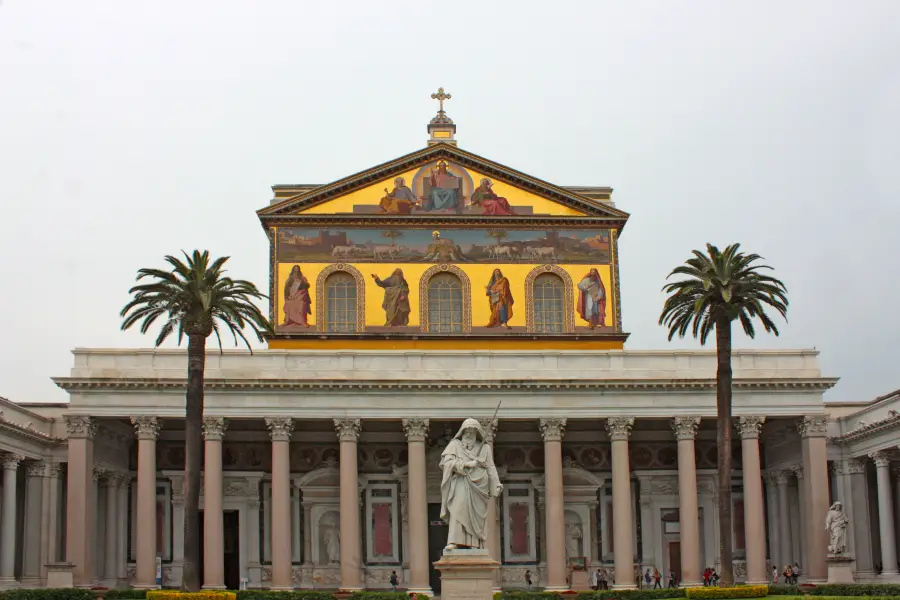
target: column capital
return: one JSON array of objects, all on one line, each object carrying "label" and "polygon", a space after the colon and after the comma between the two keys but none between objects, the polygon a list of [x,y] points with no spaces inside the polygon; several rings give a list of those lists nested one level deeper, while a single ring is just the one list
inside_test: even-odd
[{"label": "column capital", "polygon": [[485,418],[479,419],[479,423],[480,423],[485,434],[487,443],[493,443],[496,431],[498,427],[499,423],[499,419]]},{"label": "column capital", "polygon": [[130,419],[135,428],[137,437],[140,440],[147,440],[156,441],[161,425],[157,417],[155,416],[137,416]]},{"label": "column capital", "polygon": [[46,462],[42,461],[33,461],[26,463],[26,470],[28,478],[41,477],[45,477],[47,473],[48,466]]},{"label": "column capital", "polygon": [[64,475],[64,466],[62,463],[55,461],[47,461],[46,464],[47,470],[46,475],[51,478],[58,478]]},{"label": "column capital", "polygon": [[15,471],[18,469],[19,463],[25,460],[24,455],[12,453],[4,453],[0,461],[2,461],[3,469],[7,471]]},{"label": "column capital", "polygon": [[221,441],[227,428],[227,420],[223,417],[219,416],[217,417],[204,417],[202,425],[204,437],[205,441]]},{"label": "column capital", "polygon": [[758,439],[765,420],[765,416],[742,416],[738,418],[737,426],[742,440],[743,439]]},{"label": "column capital", "polygon": [[555,441],[562,441],[564,432],[567,422],[567,418],[560,418],[555,417],[551,418],[541,418],[539,422],[539,426],[542,438],[544,442]]},{"label": "column capital", "polygon": [[75,438],[92,439],[95,435],[97,430],[97,426],[93,419],[89,416],[69,415],[64,415],[64,421],[68,438]]},{"label": "column capital", "polygon": [[892,459],[892,452],[885,450],[881,450],[870,453],[869,456],[875,463],[876,467],[883,468],[890,467],[891,457]]},{"label": "column capital", "polygon": [[783,486],[788,484],[790,471],[785,470],[783,471],[776,471],[772,473],[772,481],[778,485]]},{"label": "column capital", "polygon": [[804,477],[804,472],[802,464],[797,464],[789,466],[789,471],[793,473],[799,481],[802,481]]},{"label": "column capital", "polygon": [[426,441],[430,425],[430,420],[425,418],[415,418],[406,418],[402,419],[402,427],[406,435],[408,441],[413,442],[422,442]]},{"label": "column capital", "polygon": [[117,488],[121,488],[125,487],[131,478],[128,474],[120,472],[109,472],[107,475],[108,486]]},{"label": "column capital", "polygon": [[271,441],[282,441],[289,442],[294,428],[293,418],[289,417],[267,417],[265,420],[266,426],[270,432]]},{"label": "column capital", "polygon": [[702,418],[695,416],[682,417],[673,417],[671,425],[677,440],[694,440]]},{"label": "column capital", "polygon": [[632,417],[615,417],[607,419],[606,427],[611,441],[627,441],[634,424],[635,419]]},{"label": "column capital", "polygon": [[825,437],[827,426],[827,415],[809,415],[803,417],[797,426],[800,434],[802,438]]},{"label": "column capital", "polygon": [[332,420],[340,442],[357,442],[358,440],[361,429],[361,419],[355,418],[336,418]]},{"label": "column capital", "polygon": [[92,477],[93,481],[98,482],[102,479],[106,478],[110,472],[106,469],[97,467],[92,470]]}]

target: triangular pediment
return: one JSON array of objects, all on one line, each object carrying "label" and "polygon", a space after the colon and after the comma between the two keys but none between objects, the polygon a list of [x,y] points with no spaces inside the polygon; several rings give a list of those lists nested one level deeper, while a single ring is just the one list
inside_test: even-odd
[{"label": "triangular pediment", "polygon": [[257,212],[263,222],[288,217],[306,215],[387,215],[439,217],[443,216],[526,217],[599,217],[624,224],[628,214],[615,208],[609,200],[611,188],[565,188],[551,184],[448,144],[436,144],[326,185],[316,186],[276,186],[276,193],[284,198]]}]

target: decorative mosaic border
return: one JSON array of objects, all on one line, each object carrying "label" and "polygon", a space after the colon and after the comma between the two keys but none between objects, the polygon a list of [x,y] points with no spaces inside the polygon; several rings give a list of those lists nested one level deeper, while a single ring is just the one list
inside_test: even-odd
[{"label": "decorative mosaic border", "polygon": [[318,331],[325,332],[326,315],[325,310],[325,285],[328,277],[337,272],[346,273],[353,277],[356,283],[356,305],[356,332],[365,332],[365,280],[360,271],[351,265],[342,263],[336,263],[326,266],[319,274],[316,281],[316,327]]},{"label": "decorative mosaic border", "polygon": [[419,287],[420,309],[420,331],[424,333],[428,332],[429,323],[428,318],[429,313],[428,284],[433,276],[443,273],[450,273],[458,277],[461,283],[462,289],[463,312],[462,333],[471,333],[472,329],[471,284],[466,273],[456,265],[444,263],[429,267],[421,276]]},{"label": "decorative mosaic border", "polygon": [[574,320],[574,284],[569,274],[558,266],[549,264],[536,267],[527,275],[525,280],[526,302],[526,332],[535,334],[534,297],[534,282],[541,274],[552,273],[561,278],[564,288],[564,325],[566,333],[574,333],[575,329]]}]

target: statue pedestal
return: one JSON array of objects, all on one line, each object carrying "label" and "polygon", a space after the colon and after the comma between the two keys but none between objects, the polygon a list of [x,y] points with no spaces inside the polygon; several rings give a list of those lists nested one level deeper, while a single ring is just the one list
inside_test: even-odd
[{"label": "statue pedestal", "polygon": [[435,568],[440,572],[441,582],[441,598],[449,600],[492,600],[495,572],[499,567],[500,563],[492,559],[487,549],[456,549],[443,552],[442,558],[434,563]]},{"label": "statue pedestal", "polygon": [[850,584],[854,583],[853,568],[854,558],[848,554],[828,554],[826,558],[826,562],[828,566],[828,576],[827,583],[832,584]]},{"label": "statue pedestal", "polygon": [[591,591],[590,582],[590,575],[588,571],[584,570],[570,570],[570,589],[573,591]]}]

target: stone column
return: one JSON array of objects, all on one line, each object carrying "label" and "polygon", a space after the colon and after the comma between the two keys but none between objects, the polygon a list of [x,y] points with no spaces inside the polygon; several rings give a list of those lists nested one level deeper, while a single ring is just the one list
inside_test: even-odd
[{"label": "stone column", "polygon": [[184,536],[185,506],[185,478],[183,473],[170,476],[172,495],[171,503],[172,507],[173,537],[173,571],[183,574],[184,566]]},{"label": "stone column", "polygon": [[[486,545],[492,559],[502,563],[500,523],[500,504],[501,498],[491,498],[488,502],[488,506],[486,522]],[[493,457],[494,442],[496,430],[498,425],[498,419],[478,419],[486,436],[486,442],[490,445]],[[494,570],[494,593],[502,592],[502,567]]]},{"label": "stone column", "polygon": [[758,416],[741,416],[739,420],[739,430],[741,438],[744,500],[745,543],[747,562],[747,580],[749,584],[765,584],[768,580],[766,565],[766,528],[764,514],[765,510],[762,481],[759,446],[759,436],[766,417]]},{"label": "stone column", "polygon": [[117,506],[119,515],[118,520],[120,525],[118,533],[117,568],[117,578],[120,585],[129,585],[127,569],[128,557],[128,513],[129,491],[132,479],[130,474],[124,473],[120,475],[119,486],[119,496]]},{"label": "stone column", "polygon": [[699,512],[694,439],[700,423],[700,417],[676,417],[671,424],[677,437],[679,500],[679,510],[682,583],[682,587],[693,587],[702,585],[701,570],[700,543]]},{"label": "stone column", "polygon": [[805,416],[798,425],[802,440],[802,447],[805,493],[808,505],[805,510],[808,554],[807,563],[804,567],[808,583],[823,583],[827,580],[826,553],[828,542],[828,537],[824,524],[828,509],[829,492],[828,488],[826,434],[827,419],[825,415]]},{"label": "stone column", "polygon": [[154,589],[158,587],[156,583],[157,534],[156,457],[156,442],[160,426],[158,418],[154,416],[131,417],[138,439],[138,466],[136,496],[136,513],[141,516],[136,520],[136,572],[133,587],[137,589]]},{"label": "stone column", "polygon": [[64,416],[68,441],[66,543],[66,560],[73,565],[73,581],[76,587],[90,587],[92,583],[93,555],[90,540],[95,502],[92,496],[93,458],[93,439],[96,432],[96,425],[90,417],[82,416]]},{"label": "stone column", "polygon": [[258,496],[258,487],[254,492],[255,497],[251,498],[247,501],[248,521],[247,528],[248,566],[250,583],[254,587],[259,587],[261,584],[260,569],[260,540],[259,536],[260,526],[260,515],[261,503]]},{"label": "stone column", "polygon": [[291,511],[292,525],[291,529],[292,551],[292,562],[300,562],[300,556],[303,544],[301,537],[301,513],[300,490],[296,487],[292,480],[291,493]]},{"label": "stone column", "polygon": [[92,495],[95,500],[95,505],[93,508],[93,521],[90,537],[93,548],[94,556],[93,562],[94,566],[92,578],[95,584],[99,584],[103,577],[104,573],[105,564],[104,560],[105,548],[104,540],[100,539],[99,533],[100,529],[99,525],[102,519],[100,509],[100,481],[106,478],[107,474],[107,469],[95,467],[92,474]]},{"label": "stone column", "polygon": [[547,554],[546,561],[546,583],[544,587],[546,591],[568,590],[566,569],[564,491],[562,459],[562,439],[566,423],[565,417],[540,419],[539,426],[544,443],[545,465],[545,502],[546,508],[544,534],[545,532]]},{"label": "stone column", "polygon": [[16,513],[17,471],[20,462],[24,460],[24,456],[15,454],[4,454],[1,458],[3,467],[2,518],[0,522],[0,532],[2,536],[0,543],[0,587],[6,588],[18,586],[18,582],[15,578],[16,543],[17,537],[17,517]]},{"label": "stone column", "polygon": [[361,428],[361,419],[343,418],[334,420],[334,424],[340,443],[340,526],[341,556],[340,565],[341,581],[340,590],[350,592],[361,591],[361,545],[357,455],[357,444]]},{"label": "stone column", "polygon": [[60,463],[52,462],[44,462],[45,470],[42,482],[43,487],[42,494],[43,501],[42,508],[41,550],[40,555],[41,577],[46,580],[46,563],[57,562],[57,529],[58,487],[60,471]]},{"label": "stone column", "polygon": [[402,419],[402,425],[408,441],[408,490],[407,507],[410,550],[409,557],[410,579],[407,590],[411,593],[431,595],[429,576],[427,498],[426,483],[427,469],[425,460],[426,454],[425,444],[429,427],[429,420],[421,418]]},{"label": "stone column", "polygon": [[224,576],[224,533],[223,500],[222,440],[227,425],[226,420],[222,417],[204,417],[202,425],[205,442],[204,449],[204,554],[203,559],[204,565],[202,589],[225,589]]},{"label": "stone column", "polygon": [[878,451],[870,454],[876,465],[879,520],[879,529],[881,546],[882,570],[881,577],[892,577],[898,575],[897,562],[897,556],[890,474],[890,454],[886,451]]},{"label": "stone column", "polygon": [[607,420],[607,428],[611,442],[612,482],[614,558],[615,570],[614,589],[631,589],[635,588],[634,577],[633,509],[632,503],[630,469],[628,450],[628,439],[635,420],[631,417],[616,417]]},{"label": "stone column", "polygon": [[42,548],[42,531],[46,526],[43,517],[45,500],[43,495],[46,466],[45,462],[28,462],[26,466],[26,483],[24,513],[24,557],[22,575],[23,582],[30,586],[38,586],[40,582],[42,566],[41,560]]},{"label": "stone column", "polygon": [[780,562],[779,560],[779,568],[782,569],[784,565],[793,563],[792,551],[791,524],[789,504],[788,472],[782,471],[778,471],[773,474],[773,480],[777,487],[778,509],[780,528],[778,533]]},{"label": "stone column", "polygon": [[119,515],[118,504],[120,475],[116,473],[108,473],[106,477],[106,518],[105,541],[105,561],[104,578],[111,582],[111,587],[115,587],[118,576],[118,533]]},{"label": "stone column", "polygon": [[[797,480],[799,506],[800,508],[799,512],[802,516],[802,507],[807,506],[806,495],[806,488],[802,464],[792,466],[792,469]],[[798,556],[795,557],[795,561],[802,565],[806,564],[806,556],[804,540],[806,539],[806,520],[801,517],[798,524],[799,536],[799,540],[795,540],[798,552]],[[852,547],[849,542],[852,540],[852,527],[848,527],[848,547]]]},{"label": "stone column", "polygon": [[291,515],[289,447],[291,435],[294,427],[293,419],[289,417],[266,417],[266,424],[270,431],[272,443],[271,523],[272,557],[272,590],[293,590],[291,542]]},{"label": "stone column", "polygon": [[312,554],[311,550],[312,540],[312,526],[311,513],[312,505],[308,502],[302,502],[304,524],[303,535],[303,564],[312,564]]}]

